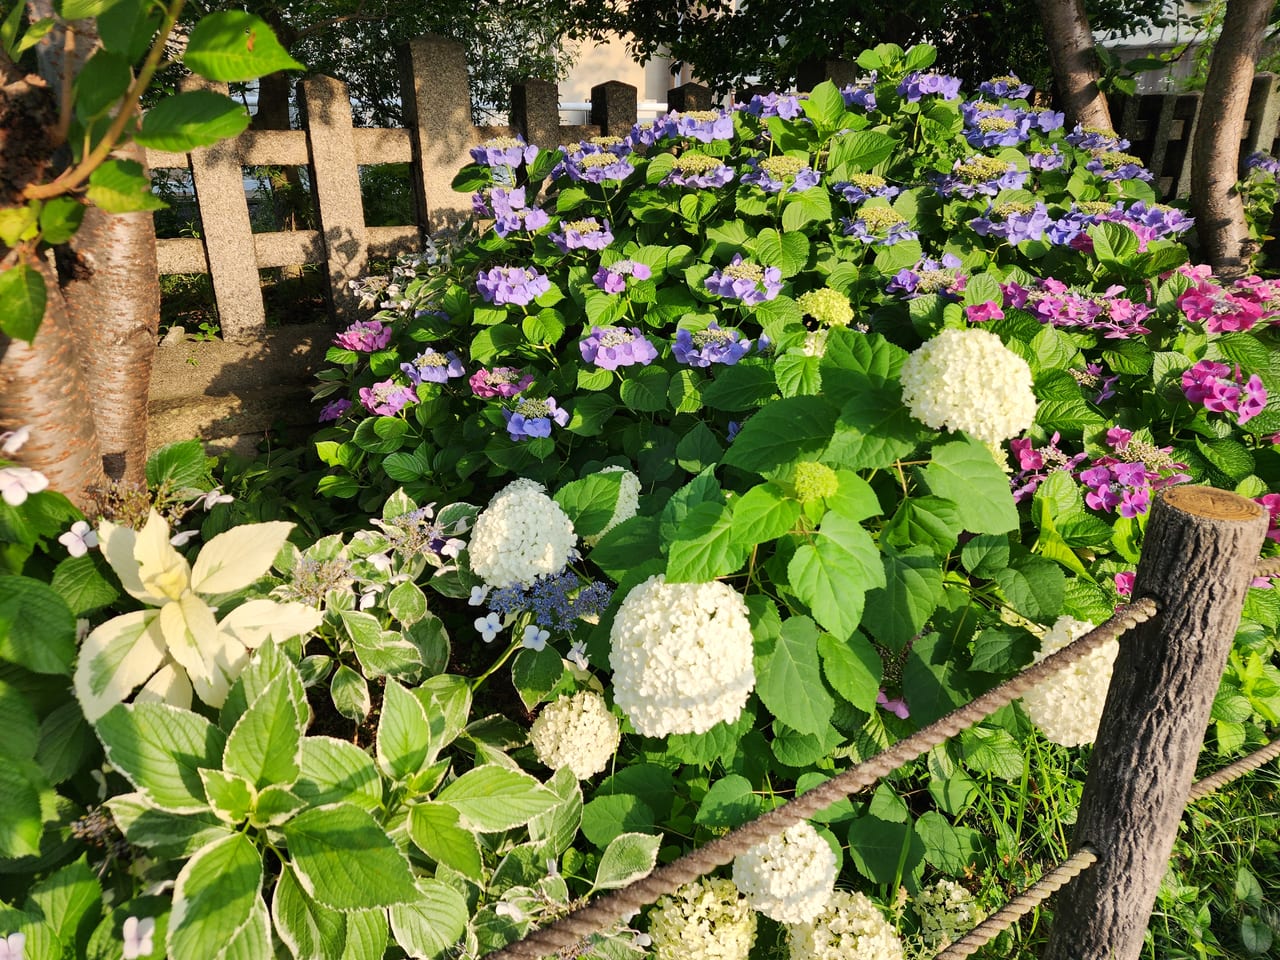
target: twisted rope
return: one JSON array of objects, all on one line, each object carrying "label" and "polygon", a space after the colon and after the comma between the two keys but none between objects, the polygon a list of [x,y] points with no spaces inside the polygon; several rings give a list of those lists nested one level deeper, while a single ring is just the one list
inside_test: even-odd
[{"label": "twisted rope", "polygon": [[855,765],[832,779],[662,867],[630,885],[598,899],[518,941],[485,956],[491,960],[533,960],[556,953],[636,912],[663,896],[729,862],[743,852],[838,801],[869,786],[1015,700],[1040,683],[1136,625],[1152,619],[1158,611],[1155,601],[1147,597],[1119,607],[1113,617],[1077,640],[870,759]]},{"label": "twisted rope", "polygon": [[1280,575],[1280,556],[1258,561],[1254,570],[1254,575],[1259,577],[1274,576]]},{"label": "twisted rope", "polygon": [[1272,741],[1248,756],[1239,759],[1213,774],[1205,777],[1194,784],[1189,793],[1188,802],[1194,802],[1214,792],[1223,786],[1259,768],[1271,760],[1280,757],[1280,739]]},{"label": "twisted rope", "polygon": [[961,960],[971,955],[1025,915],[1098,860],[1096,852],[1086,844],[1073,855],[1059,864],[998,911],[941,952],[936,955],[935,960]]}]

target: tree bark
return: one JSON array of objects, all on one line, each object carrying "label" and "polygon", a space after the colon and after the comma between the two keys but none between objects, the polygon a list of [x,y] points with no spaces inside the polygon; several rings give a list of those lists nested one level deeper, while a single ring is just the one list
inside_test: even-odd
[{"label": "tree bark", "polygon": [[1113,126],[1107,102],[1098,85],[1100,74],[1093,36],[1082,0],[1037,0],[1056,86],[1068,127],[1078,123],[1083,127],[1111,130]]},{"label": "tree bark", "polygon": [[1196,223],[1196,234],[1203,258],[1222,276],[1239,276],[1247,272],[1257,244],[1250,238],[1242,201],[1235,188],[1239,175],[1239,157],[1250,90],[1269,16],[1274,7],[1274,0],[1228,0],[1220,36],[1215,46],[1201,102],[1214,108],[1201,110],[1193,145],[1191,179],[1191,204]]},{"label": "tree bark", "polygon": [[[160,296],[154,222],[149,211],[114,215],[90,206],[80,229],[65,248],[59,248],[58,263],[68,315],[79,344],[81,368],[90,390],[91,408],[106,475],[130,485],[144,486],[147,453],[148,391],[158,336]],[[146,158],[140,147],[132,146],[121,154],[141,162]]]},{"label": "tree bark", "polygon": [[1133,595],[1157,600],[1159,615],[1122,637],[1073,835],[1073,850],[1088,844],[1098,854],[1098,862],[1059,893],[1045,960],[1136,960],[1140,955],[1153,904],[1165,872],[1194,774],[1208,719],[1268,524],[1266,511],[1246,498],[1209,487],[1175,486],[1163,492],[1153,508]]}]

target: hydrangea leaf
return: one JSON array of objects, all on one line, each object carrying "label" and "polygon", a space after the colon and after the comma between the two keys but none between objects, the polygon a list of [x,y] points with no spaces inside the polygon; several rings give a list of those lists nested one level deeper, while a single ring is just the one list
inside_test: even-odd
[{"label": "hydrangea leaf", "polygon": [[624,887],[646,876],[653,870],[662,840],[661,834],[623,833],[613,838],[600,856],[592,888],[592,892]]},{"label": "hydrangea leaf", "polygon": [[724,463],[763,474],[820,452],[830,442],[837,412],[824,398],[813,396],[797,396],[773,401],[747,420],[726,453]]},{"label": "hydrangea leaf", "polygon": [[923,472],[924,479],[933,494],[951,501],[956,507],[965,530],[975,533],[1004,533],[1018,528],[1019,518],[1009,487],[1008,478],[995,462],[990,451],[979,441],[965,438],[933,446],[931,453],[931,461]]},{"label": "hydrangea leaf", "polygon": [[819,635],[817,647],[824,674],[833,689],[854,706],[868,714],[874,710],[882,679],[883,665],[878,653],[861,632],[856,631],[846,640],[841,640],[829,633]]},{"label": "hydrangea leaf", "polygon": [[75,619],[64,600],[47,584],[33,578],[18,576],[5,576],[3,595],[0,599],[0,660],[21,664],[26,669],[39,674],[68,675],[76,655]]},{"label": "hydrangea leaf", "polygon": [[195,73],[215,81],[238,81],[251,80],[282,70],[300,70],[305,68],[290,56],[276,38],[268,24],[258,17],[239,11],[224,11],[205,16],[192,29],[183,59],[186,66]]},{"label": "hydrangea leaf", "polygon": [[300,797],[315,806],[341,801],[354,804],[366,810],[375,810],[382,805],[382,780],[372,758],[352,743],[328,737],[310,736],[303,738],[301,756],[301,776],[291,789]]},{"label": "hydrangea leaf", "polygon": [[372,701],[367,681],[360,673],[344,664],[339,664],[330,683],[330,696],[335,708],[342,715],[357,722],[363,721],[369,714],[372,708]]},{"label": "hydrangea leaf", "polygon": [[1014,610],[1033,621],[1044,623],[1051,623],[1060,612],[1065,591],[1065,575],[1058,564],[1048,559],[1035,556],[1024,556],[1014,559],[1009,567],[996,573],[995,580]]},{"label": "hydrangea leaf", "polygon": [[255,907],[261,903],[260,892],[263,876],[263,866],[260,854],[248,836],[235,833],[200,850],[183,867],[175,881],[167,941],[167,955],[174,957],[206,957],[215,960],[229,955],[229,947],[234,939],[252,920]]},{"label": "hydrangea leaf", "polygon": [[483,865],[479,843],[475,834],[459,825],[460,816],[454,808],[444,803],[425,802],[412,806],[409,815],[409,836],[415,845],[435,861],[442,863],[477,882],[483,880]]},{"label": "hydrangea leaf", "polygon": [[762,798],[755,794],[751,781],[742,775],[732,774],[717,779],[704,796],[695,816],[695,822],[712,827],[736,827],[758,816],[763,808]]},{"label": "hydrangea leaf", "polygon": [[615,836],[629,831],[647,833],[655,831],[655,819],[653,811],[640,797],[632,794],[614,794],[595,798],[583,807],[582,833],[592,843],[603,850]]},{"label": "hydrangea leaf", "polygon": [[621,484],[621,471],[593,473],[584,478],[567,483],[555,493],[554,498],[572,522],[576,534],[581,538],[599,534],[608,524],[616,510]]},{"label": "hydrangea leaf", "polygon": [[426,879],[418,881],[419,895],[413,902],[395,906],[389,911],[390,925],[396,941],[412,958],[434,958],[442,955],[463,936],[470,914],[466,900],[453,888],[438,880]]},{"label": "hydrangea leaf", "polygon": [[394,781],[401,780],[419,771],[426,761],[430,732],[426,712],[419,700],[393,679],[388,679],[384,687],[384,697],[379,718],[375,749],[378,765],[387,777]]},{"label": "hydrangea leaf", "polygon": [[729,412],[747,411],[766,404],[777,392],[772,364],[754,362],[749,358],[718,372],[716,378],[702,388],[702,402],[713,409]]},{"label": "hydrangea leaf", "polygon": [[272,902],[272,914],[276,933],[294,958],[316,958],[320,960],[340,960],[347,937],[347,919],[349,915],[320,906],[302,890],[291,869],[284,869],[277,880]]},{"label": "hydrangea leaf", "polygon": [[828,513],[823,519],[814,543],[801,545],[787,565],[790,583],[798,598],[807,605],[818,623],[838,636],[850,636],[861,621],[866,590],[885,586],[885,576],[878,549],[869,534],[858,524],[834,513]]},{"label": "hydrangea leaf", "polygon": [[469,770],[438,793],[437,801],[448,804],[458,811],[464,825],[481,832],[498,832],[527,824],[529,820],[556,805],[558,798],[531,776],[522,772],[495,765],[485,765]]},{"label": "hydrangea leaf", "polygon": [[703,502],[695,505],[683,519],[670,545],[665,579],[669,583],[692,582],[704,582],[734,573],[741,568],[749,553],[749,545],[738,541],[733,534],[732,509],[726,505],[713,502]]},{"label": "hydrangea leaf", "polygon": [[909,877],[917,877],[923,872],[925,845],[910,823],[894,823],[872,816],[864,816],[852,822],[848,831],[849,851],[850,857],[859,873],[875,884],[894,885]]},{"label": "hydrangea leaf", "polygon": [[175,814],[156,808],[140,793],[118,794],[107,800],[106,805],[117,825],[124,833],[130,844],[144,848],[158,859],[186,859],[210,844],[231,834],[230,828],[218,819],[207,808],[199,814]]},{"label": "hydrangea leaf", "polygon": [[969,700],[972,680],[960,667],[951,641],[943,638],[937,633],[928,633],[913,644],[904,669],[902,682],[904,698],[910,710],[913,723],[925,725],[943,716]]},{"label": "hydrangea leaf", "polygon": [[559,653],[549,645],[540,650],[527,649],[519,651],[512,662],[511,672],[512,682],[526,708],[531,711],[557,687],[564,673],[564,664]]},{"label": "hydrangea leaf", "polygon": [[247,587],[267,572],[295,524],[287,522],[275,521],[238,526],[218,535],[204,545],[191,571],[191,588],[198,593],[213,595],[227,593]]},{"label": "hydrangea leaf", "polygon": [[300,704],[297,699],[300,692],[291,687],[286,676],[281,676],[258,695],[238,721],[228,737],[223,759],[223,769],[242,776],[257,789],[272,785],[290,787],[299,777],[302,733],[303,725],[298,722],[299,711],[305,708],[305,699]]},{"label": "hydrangea leaf", "polygon": [[763,702],[777,718],[801,733],[817,734],[827,726],[834,708],[834,701],[822,681],[817,648],[819,631],[811,619],[793,616],[784,621],[780,632],[771,649],[758,651],[755,666],[757,678],[756,690]]},{"label": "hydrangea leaf", "polygon": [[293,868],[304,891],[322,905],[339,910],[363,910],[414,902],[418,896],[408,862],[372,815],[351,803],[339,803],[314,807],[299,814],[280,828],[287,842]]},{"label": "hydrangea leaf", "polygon": [[931,810],[922,814],[915,823],[915,831],[923,843],[925,860],[928,864],[948,875],[957,876],[985,860],[983,840],[981,834],[969,827],[954,826],[938,812]]},{"label": "hydrangea leaf", "polygon": [[135,704],[117,705],[96,722],[97,732],[105,747],[108,761],[156,806],[174,813],[198,813],[208,809],[199,768],[220,769],[226,738],[219,729],[198,714],[162,703],[140,702]]},{"label": "hydrangea leaf", "polygon": [[863,628],[892,650],[899,651],[920,631],[943,598],[943,574],[938,559],[930,548],[921,546],[899,551],[891,547],[885,548],[881,554],[885,572],[886,586],[869,591],[862,621]]},{"label": "hydrangea leaf", "polygon": [[0,765],[0,857],[11,858],[38,856],[40,852],[40,840],[43,832],[40,796],[47,785],[44,775],[33,762],[6,757]]},{"label": "hydrangea leaf", "polygon": [[734,539],[748,546],[777,539],[791,530],[799,517],[802,506],[794,499],[789,497],[777,483],[768,482],[754,486],[733,503],[732,528]]}]

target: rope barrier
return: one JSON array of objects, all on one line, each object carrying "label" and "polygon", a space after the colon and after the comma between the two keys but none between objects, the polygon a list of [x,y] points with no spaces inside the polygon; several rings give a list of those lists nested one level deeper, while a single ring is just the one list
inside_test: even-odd
[{"label": "rope barrier", "polygon": [[1275,557],[1261,560],[1256,564],[1254,572],[1255,576],[1263,577],[1280,575],[1280,557]]},{"label": "rope barrier", "polygon": [[1059,864],[998,911],[935,956],[935,960],[961,960],[968,957],[1015,923],[1067,883],[1096,862],[1098,857],[1095,851],[1086,845],[1066,860]]},{"label": "rope barrier", "polygon": [[869,786],[1020,697],[1040,683],[1140,623],[1153,619],[1158,610],[1154,599],[1143,598],[1118,608],[1114,616],[1067,646],[880,753],[752,821],[659,868],[640,880],[598,899],[518,941],[485,955],[490,960],[537,960],[571,946],[724,864],[743,852],[838,801]]},{"label": "rope barrier", "polygon": [[[960,960],[971,955],[1029,912],[1099,859],[1096,852],[1086,844],[1074,854],[1025,890],[1002,909],[971,930],[963,937],[936,955],[934,960]],[[1197,801],[1270,761],[1280,756],[1280,739],[1276,739],[1246,757],[1239,759],[1215,773],[1205,777],[1193,784],[1188,796],[1188,803]]]}]

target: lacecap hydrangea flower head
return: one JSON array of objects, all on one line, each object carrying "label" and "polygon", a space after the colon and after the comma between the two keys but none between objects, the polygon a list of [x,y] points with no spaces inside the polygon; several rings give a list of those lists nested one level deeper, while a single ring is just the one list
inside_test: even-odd
[{"label": "lacecap hydrangea flower head", "polygon": [[631,589],[618,610],[611,629],[610,666],[613,672],[614,700],[641,735],[660,737],[675,733],[704,733],[719,722],[736,720],[755,684],[752,636],[744,598],[722,582],[668,584],[660,573]]},{"label": "lacecap hydrangea flower head", "polygon": [[920,935],[933,953],[954,943],[985,919],[986,914],[975,900],[971,892],[955,881],[947,878],[941,878],[934,884],[922,890],[913,901],[913,908],[920,922]]},{"label": "lacecap hydrangea flower head", "polygon": [[280,642],[315,629],[323,618],[321,611],[305,604],[264,599],[249,600],[217,620],[216,598],[247,588],[267,572],[294,524],[277,522],[237,526],[207,541],[193,565],[171,545],[169,524],[153,509],[140,532],[104,520],[97,531],[101,552],[118,577],[124,590],[148,608],[118,616],[96,627],[84,640],[74,678],[75,693],[88,720],[95,721],[142,684],[138,699],[158,700],[189,708],[193,693],[209,706],[220,707],[253,650],[267,640]]},{"label": "lacecap hydrangea flower head", "polygon": [[990,445],[1018,436],[1032,425],[1036,411],[1031,372],[1027,362],[1004,346],[999,337],[984,330],[947,328],[908,356],[900,372],[904,402],[914,417],[931,427],[962,431]]},{"label": "lacecap hydrangea flower head", "polygon": [[734,883],[754,909],[779,922],[792,924],[812,921],[826,908],[832,897],[837,869],[835,854],[825,839],[808,822],[802,821],[784,831],[754,846],[733,860],[732,875]]},{"label": "lacecap hydrangea flower head", "polygon": [[826,906],[811,920],[793,924],[788,927],[789,960],[846,960],[851,957],[860,960],[904,960],[904,948],[894,928],[883,916],[873,902],[862,893],[834,889]]},{"label": "lacecap hydrangea flower head", "polygon": [[681,887],[672,894],[661,897],[648,914],[648,931],[656,960],[746,960],[755,941],[757,916],[730,880],[721,878],[701,878]]},{"label": "lacecap hydrangea flower head", "polygon": [[[1113,640],[1099,646],[1089,654],[1059,671],[1023,696],[1023,702],[1033,722],[1050,741],[1071,747],[1092,743],[1096,737],[1119,645]],[[1034,662],[1042,660],[1094,628],[1093,624],[1063,615],[1044,634]]]},{"label": "lacecap hydrangea flower head", "polygon": [[505,587],[518,583],[528,583],[540,576],[556,573],[565,567],[577,539],[571,521],[558,504],[547,495],[543,486],[529,479],[521,478],[509,484],[496,494],[475,521],[469,546],[471,570],[492,587]]},{"label": "lacecap hydrangea flower head", "polygon": [[562,696],[544,708],[531,726],[530,739],[538,760],[552,770],[566,765],[579,780],[587,779],[606,769],[620,741],[620,727],[601,695],[592,691],[580,691],[571,696]]}]

